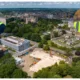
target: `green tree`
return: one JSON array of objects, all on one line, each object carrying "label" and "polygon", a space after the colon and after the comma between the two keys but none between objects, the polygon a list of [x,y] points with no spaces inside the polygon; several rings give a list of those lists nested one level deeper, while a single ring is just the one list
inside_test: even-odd
[{"label": "green tree", "polygon": [[55,31],[54,33],[54,37],[58,37],[58,35],[59,37],[58,32]]},{"label": "green tree", "polygon": [[6,53],[8,54],[6,54],[1,58],[0,63],[0,78],[19,78],[17,77],[23,78],[28,77],[27,74],[28,73],[26,73],[21,70],[16,66],[15,61],[10,54]]},{"label": "green tree", "polygon": [[38,47],[43,48],[43,43],[40,42],[38,45]]},{"label": "green tree", "polygon": [[58,68],[59,66],[59,75],[61,75],[63,77],[69,74],[71,72],[68,72],[72,69],[71,68],[68,64],[64,63],[66,64],[62,63],[60,64],[59,64]]},{"label": "green tree", "polygon": [[6,28],[4,31],[4,32],[9,33],[11,33],[12,30],[10,28]]},{"label": "green tree", "polygon": [[15,69],[12,75],[12,78],[24,78],[28,77],[27,73],[26,73],[19,69]]},{"label": "green tree", "polygon": [[44,45],[43,48],[45,50],[49,50],[50,49],[48,45]]},{"label": "green tree", "polygon": [[75,66],[72,67],[71,76],[74,78],[80,78],[80,61],[78,62],[77,62]]},{"label": "green tree", "polygon": [[54,65],[46,68],[42,68],[44,69],[37,71],[39,72],[34,73],[34,78],[60,78],[64,77],[68,75],[70,75],[70,73],[72,70],[72,69],[69,65],[62,61],[58,64],[57,63]]},{"label": "green tree", "polygon": [[[0,77],[3,78],[7,78],[11,77],[12,72],[15,70],[16,66],[13,62],[9,63],[11,62],[7,63],[9,62],[6,63],[1,65],[0,68],[1,69],[0,72]],[[12,61],[11,59],[10,61]]]},{"label": "green tree", "polygon": [[44,35],[44,39],[46,40],[50,40],[50,35]]},{"label": "green tree", "polygon": [[18,31],[18,27],[15,27],[12,31],[12,33],[16,34]]},{"label": "green tree", "polygon": [[47,44],[47,40],[46,39],[42,39],[41,41],[43,44]]},{"label": "green tree", "polygon": [[49,77],[50,78],[62,78],[60,75],[56,74]]},{"label": "green tree", "polygon": [[34,32],[31,36],[31,40],[38,42],[41,41],[41,38],[39,34],[35,33]]}]

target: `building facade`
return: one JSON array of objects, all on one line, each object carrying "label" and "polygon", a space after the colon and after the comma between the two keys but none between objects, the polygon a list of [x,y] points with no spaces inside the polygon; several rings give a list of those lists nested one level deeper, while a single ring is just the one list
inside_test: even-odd
[{"label": "building facade", "polygon": [[30,44],[30,41],[25,39],[11,36],[4,38],[1,39],[1,43],[6,46],[13,49],[18,52],[22,51],[29,48]]}]

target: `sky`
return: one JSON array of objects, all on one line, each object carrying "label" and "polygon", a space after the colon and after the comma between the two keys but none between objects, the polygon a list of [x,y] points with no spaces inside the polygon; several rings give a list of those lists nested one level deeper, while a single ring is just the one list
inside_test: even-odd
[{"label": "sky", "polygon": [[0,8],[80,8],[80,2],[0,2]]}]

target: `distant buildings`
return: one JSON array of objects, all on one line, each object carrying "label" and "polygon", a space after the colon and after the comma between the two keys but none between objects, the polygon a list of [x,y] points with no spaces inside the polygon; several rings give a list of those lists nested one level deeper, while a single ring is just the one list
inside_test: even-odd
[{"label": "distant buildings", "polygon": [[4,23],[6,26],[6,18],[2,17],[0,17],[0,22]]},{"label": "distant buildings", "polygon": [[12,36],[10,36],[8,37],[2,38],[1,41],[2,44],[13,49],[18,52],[22,51],[29,48],[30,44],[29,40],[27,40],[25,39]]},{"label": "distant buildings", "polygon": [[73,27],[73,20],[68,20],[68,27]]},{"label": "distant buildings", "polygon": [[26,17],[26,24],[28,24],[28,22],[36,23],[38,19],[37,17],[31,16],[30,17]]},{"label": "distant buildings", "polygon": [[49,19],[53,19],[53,14],[48,14],[45,16]]}]

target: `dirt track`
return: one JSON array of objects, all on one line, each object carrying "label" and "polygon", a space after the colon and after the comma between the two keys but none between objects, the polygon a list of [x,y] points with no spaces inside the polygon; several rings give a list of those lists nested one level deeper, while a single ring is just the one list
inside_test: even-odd
[{"label": "dirt track", "polygon": [[22,66],[22,70],[28,73],[28,75],[32,77],[34,72],[31,72],[30,69],[31,64],[35,61],[34,60],[33,58],[28,55],[30,54],[23,56],[22,55],[22,59],[25,61],[22,63],[24,66],[23,68]]}]

